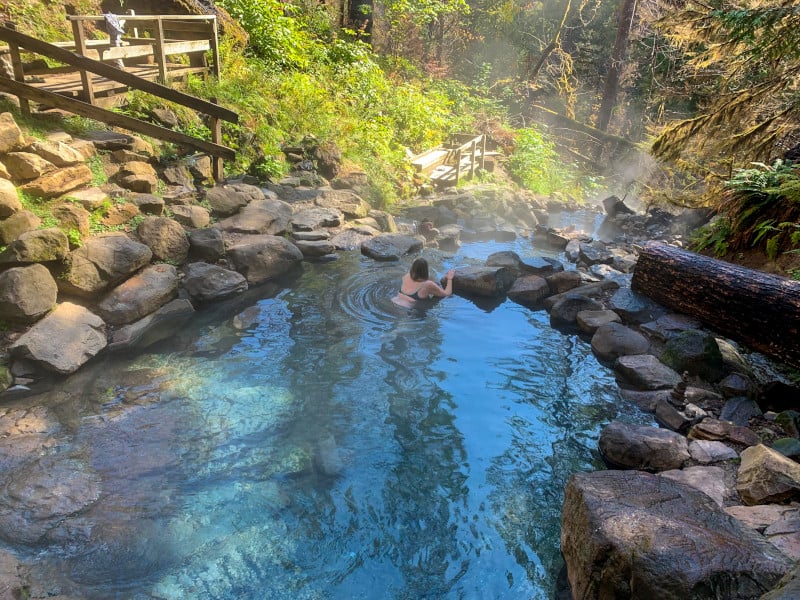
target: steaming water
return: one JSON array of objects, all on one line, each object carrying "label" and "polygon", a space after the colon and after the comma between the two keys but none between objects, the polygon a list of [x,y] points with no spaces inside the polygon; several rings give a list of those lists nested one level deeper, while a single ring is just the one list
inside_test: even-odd
[{"label": "steaming water", "polygon": [[[595,450],[600,427],[615,417],[634,421],[642,418],[619,400],[611,372],[596,362],[586,342],[551,329],[546,312],[530,311],[509,301],[492,308],[455,296],[423,310],[403,310],[390,302],[409,263],[377,263],[350,252],[333,264],[304,264],[301,275],[272,297],[241,299],[226,314],[218,310],[156,352],[96,366],[64,385],[54,409],[67,433],[61,448],[101,481],[101,497],[88,511],[70,518],[49,536],[50,545],[35,557],[35,575],[48,591],[92,598],[227,599],[419,599],[542,599],[552,597],[562,563],[559,552],[560,506],[569,474],[601,467]],[[523,240],[513,244],[468,244],[454,257],[425,251],[434,271],[483,260],[491,252],[510,248],[525,256],[542,255]]]}]

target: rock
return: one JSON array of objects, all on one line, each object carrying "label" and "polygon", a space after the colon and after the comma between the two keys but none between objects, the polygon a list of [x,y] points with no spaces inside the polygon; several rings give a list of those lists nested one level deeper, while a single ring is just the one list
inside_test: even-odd
[{"label": "rock", "polygon": [[333,254],[335,251],[335,246],[330,241],[324,240],[310,241],[312,240],[295,240],[295,244],[306,258],[318,258],[324,256]]},{"label": "rock", "polygon": [[744,450],[741,454],[741,464],[739,468],[737,482],[737,490],[745,504],[750,505],[782,502],[800,496],[800,465],[777,452],[761,444],[757,444]]},{"label": "rock", "polygon": [[513,274],[504,267],[484,267],[476,266],[456,269],[453,281],[453,292],[460,295],[494,298],[502,297],[512,286],[514,282]]},{"label": "rock", "polygon": [[28,181],[36,178],[56,169],[56,166],[38,155],[28,152],[10,152],[4,156],[4,163],[12,180]]},{"label": "rock", "polygon": [[41,220],[33,212],[26,210],[22,210],[13,214],[9,217],[0,221],[0,245],[7,245],[19,238],[23,234],[35,230],[41,225]]},{"label": "rock", "polygon": [[6,247],[0,254],[0,264],[37,263],[64,260],[69,252],[69,242],[66,234],[61,229],[55,228],[39,229],[24,233]]},{"label": "rock", "polygon": [[657,421],[661,426],[674,431],[683,433],[688,430],[691,425],[694,421],[694,419],[679,411],[671,404],[669,400],[660,400],[656,403],[654,413]]},{"label": "rock", "polygon": [[679,470],[671,470],[660,473],[659,476],[671,479],[682,483],[704,493],[712,499],[719,507],[723,507],[725,498],[732,495],[732,490],[725,485],[725,472],[721,467],[707,466],[696,466],[694,467],[689,467]]},{"label": "rock", "polygon": [[613,218],[622,214],[635,214],[635,212],[626,205],[623,200],[616,196],[612,195],[604,199],[602,202],[603,207],[608,217]]},{"label": "rock", "polygon": [[109,292],[97,306],[97,313],[108,323],[114,325],[128,324],[153,312],[174,298],[177,292],[178,284],[178,275],[175,267],[167,264],[156,264],[147,267]]},{"label": "rock", "polygon": [[17,190],[13,183],[7,179],[0,178],[0,219],[5,219],[22,210],[22,205],[19,199]]},{"label": "rock", "polygon": [[779,521],[786,519],[794,520],[800,517],[800,508],[797,504],[787,505],[770,504],[766,505],[755,505],[751,506],[737,505],[726,507],[725,511],[748,527],[762,533],[770,526]]},{"label": "rock", "polygon": [[149,263],[153,255],[151,250],[145,245],[130,239],[123,233],[112,233],[89,238],[81,247],[71,252],[68,258],[68,266],[57,281],[60,290],[85,297],[92,297],[125,279]]},{"label": "rock", "polygon": [[222,218],[231,216],[239,212],[239,210],[254,200],[265,200],[264,193],[257,187],[252,185],[241,183],[230,183],[228,184],[220,184],[206,190],[206,198],[211,208],[212,215],[216,217]]},{"label": "rock", "polygon": [[112,335],[108,347],[109,351],[116,351],[147,348],[153,344],[173,337],[180,332],[195,312],[190,301],[185,299],[176,299],[163,306],[158,310],[135,322],[115,330]]},{"label": "rock", "polygon": [[24,139],[21,131],[16,123],[12,114],[8,112],[0,113],[0,154],[4,154],[22,147],[24,144]]},{"label": "rock", "polygon": [[609,264],[613,261],[613,256],[604,243],[600,242],[594,242],[588,243],[582,242],[579,246],[579,258],[588,265],[593,265],[599,263]]},{"label": "rock", "polygon": [[737,426],[727,422],[711,418],[706,418],[693,426],[688,435],[689,439],[698,440],[726,441],[747,446],[753,446],[761,443],[761,438],[753,431],[745,427]]},{"label": "rock", "polygon": [[550,289],[548,283],[543,277],[536,275],[524,275],[516,279],[508,291],[508,296],[510,300],[527,307],[534,307],[540,304],[542,300],[550,294]]},{"label": "rock", "polygon": [[207,227],[211,220],[209,211],[203,207],[195,205],[175,205],[170,208],[174,220],[185,227],[195,229],[201,229]]},{"label": "rock", "polygon": [[292,218],[292,207],[284,201],[273,199],[264,199],[262,200],[253,200],[241,209],[237,214],[219,222],[215,226],[226,232],[234,233],[253,234],[283,235],[289,232]]},{"label": "rock", "polygon": [[[606,295],[608,291],[619,289],[619,283],[613,280],[601,280],[603,281],[581,285],[573,288],[568,291],[559,293],[555,293],[544,300],[543,302],[545,309],[551,310],[554,305],[568,294],[576,294],[591,298],[598,298]],[[561,277],[561,274],[557,273],[546,277],[551,287],[551,291],[553,291],[553,280],[557,277]],[[564,273],[575,273],[580,279],[580,274],[572,271],[567,271]]]},{"label": "rock", "polygon": [[298,264],[303,257],[299,249],[285,238],[265,234],[259,235],[243,236],[231,244],[226,254],[234,268],[240,273],[244,275],[250,285],[256,285],[282,275]]},{"label": "rock", "polygon": [[755,387],[749,378],[742,374],[738,373],[731,373],[719,381],[718,387],[724,397],[735,397],[750,396],[754,391]]},{"label": "rock", "polygon": [[623,399],[632,403],[639,407],[643,411],[651,413],[655,412],[657,407],[660,402],[669,402],[671,396],[672,390],[668,389],[643,391],[622,388],[618,390]]},{"label": "rock", "polygon": [[525,266],[521,258],[516,252],[510,251],[501,251],[492,253],[486,258],[485,265],[489,267],[503,267],[510,271],[516,279],[526,272]]},{"label": "rock", "polygon": [[60,168],[50,171],[34,180],[19,187],[22,192],[38,198],[56,198],[89,184],[93,180],[93,175],[89,167],[84,164],[78,164],[73,166]]},{"label": "rock", "polygon": [[740,426],[747,427],[751,418],[763,414],[755,401],[745,397],[736,397],[728,400],[724,405],[720,413],[720,419],[724,421],[729,421],[736,425]]},{"label": "rock", "polygon": [[342,212],[334,209],[315,207],[297,212],[291,217],[292,223],[292,227],[294,231],[311,231],[325,228],[338,227],[344,222],[344,216]]},{"label": "rock", "polygon": [[160,124],[168,128],[175,128],[180,125],[180,121],[174,111],[162,108],[153,108],[150,112],[154,119]]},{"label": "rock", "polygon": [[110,198],[107,193],[100,189],[95,187],[80,189],[70,192],[68,197],[82,206],[87,210],[92,212],[100,208],[105,204],[110,202]]},{"label": "rock", "polygon": [[773,587],[792,565],[790,560],[756,533],[746,528],[722,510],[707,495],[676,481],[637,471],[601,471],[572,475],[567,485],[562,510],[561,546],[573,598],[643,599],[742,600],[753,599]]},{"label": "rock", "polygon": [[294,231],[292,234],[292,238],[295,242],[302,241],[319,241],[330,240],[331,236],[329,230],[313,230],[309,231]]},{"label": "rock", "polygon": [[800,441],[796,438],[780,438],[773,441],[772,448],[787,457],[796,461],[800,456]]},{"label": "rock", "polygon": [[[351,250],[360,249],[366,241],[381,234],[380,231],[369,230],[360,226],[359,228],[348,228],[333,236],[331,240],[337,250]],[[419,242],[421,247],[423,242]]]},{"label": "rock", "polygon": [[579,293],[569,292],[560,297],[558,301],[554,303],[550,309],[550,323],[552,327],[571,330],[577,328],[577,314],[583,311],[592,310],[600,310],[604,307],[600,302]]},{"label": "rock", "polygon": [[47,268],[40,264],[36,263],[29,266],[12,268],[0,273],[0,319],[14,322],[33,323],[48,313],[56,305],[57,297],[57,285]]},{"label": "rock", "polygon": [[682,373],[687,371],[692,375],[696,375],[709,382],[719,381],[724,374],[722,357],[715,338],[712,334],[698,330],[687,330],[676,335],[668,340],[660,360],[675,370]]},{"label": "rock", "polygon": [[165,206],[165,202],[163,198],[150,194],[144,193],[130,194],[128,198],[130,203],[136,206],[142,214],[158,216],[163,214]]},{"label": "rock", "polygon": [[553,294],[561,294],[573,290],[581,285],[582,280],[580,274],[576,271],[565,271],[561,270],[545,276],[545,278],[550,288],[550,292]]},{"label": "rock", "polygon": [[619,314],[624,322],[640,324],[648,321],[652,319],[653,315],[664,311],[659,306],[647,298],[633,291],[628,287],[622,287],[615,292],[611,297],[608,304],[609,308]]},{"label": "rock", "polygon": [[62,374],[69,374],[76,371],[105,347],[107,343],[105,324],[100,317],[85,308],[65,301],[58,305],[51,313],[35,324],[9,347],[9,351],[12,356],[28,359],[42,366],[47,370]]},{"label": "rock", "polygon": [[120,149],[126,149],[131,150],[134,145],[134,140],[133,136],[109,130],[97,130],[88,132],[83,136],[92,142],[97,149],[112,151]]},{"label": "rock", "polygon": [[602,429],[598,443],[601,454],[606,462],[614,468],[660,471],[680,468],[690,457],[686,438],[675,432],[649,426],[635,425],[614,421]]},{"label": "rock", "polygon": [[653,390],[674,388],[681,379],[680,375],[659,361],[655,356],[647,354],[628,356],[620,356],[615,363],[615,370],[625,383],[637,389]]},{"label": "rock", "polygon": [[154,259],[168,262],[175,265],[179,265],[185,262],[188,256],[189,244],[186,233],[181,225],[174,220],[166,217],[158,217],[152,216],[144,219],[137,228],[137,234],[141,241],[151,249]]},{"label": "rock", "polygon": [[240,273],[219,266],[206,263],[200,262],[186,265],[183,285],[192,301],[200,304],[222,300],[243,292],[247,290],[248,286],[246,278]]},{"label": "rock", "polygon": [[610,323],[619,323],[621,320],[618,314],[610,310],[603,309],[599,310],[590,310],[580,311],[576,316],[576,321],[581,331],[590,334],[594,334],[600,326]]},{"label": "rock", "polygon": [[719,441],[701,440],[692,440],[689,444],[689,451],[693,460],[702,464],[706,464],[731,460],[738,458],[738,453],[727,445]]},{"label": "rock", "polygon": [[[397,261],[403,256],[421,251],[423,247],[423,242],[418,238],[401,234],[381,234],[373,237],[369,237],[361,243],[361,253],[366,256],[378,261]],[[336,236],[333,241],[335,246],[339,248],[336,242],[339,236]]]},{"label": "rock", "polygon": [[333,209],[340,211],[349,219],[356,219],[366,217],[370,211],[370,207],[362,198],[352,191],[343,189],[342,190],[328,189],[323,188],[320,193],[315,199],[315,203],[318,207]]},{"label": "rock", "polygon": [[89,236],[90,232],[91,221],[89,212],[80,205],[70,202],[64,202],[51,208],[51,214],[59,222],[59,227],[65,231],[77,231],[83,237]]},{"label": "rock", "polygon": [[800,561],[800,517],[796,517],[789,519],[785,518],[780,520],[766,528],[764,534],[768,541],[779,549],[790,558],[796,561]]},{"label": "rock", "polygon": [[57,167],[68,167],[81,163],[85,160],[83,155],[72,147],[65,143],[56,141],[37,141],[31,143],[29,147],[30,152],[36,154]]},{"label": "rock", "polygon": [[190,245],[190,256],[211,262],[215,262],[220,259],[225,255],[224,233],[220,230],[212,227],[212,228],[194,230],[188,233],[188,237]]},{"label": "rock", "polygon": [[619,323],[610,322],[600,326],[593,335],[591,341],[591,347],[596,356],[602,360],[612,361],[621,356],[644,354],[648,352],[650,345],[649,341],[641,334]]},{"label": "rock", "polygon": [[696,319],[683,315],[670,313],[659,317],[653,321],[645,323],[640,326],[640,330],[646,335],[659,341],[664,342],[682,332],[687,330],[700,328],[703,324]]},{"label": "rock", "polygon": [[212,161],[208,155],[202,155],[196,154],[184,160],[194,180],[200,183],[213,183]]},{"label": "rock", "polygon": [[158,177],[154,167],[147,162],[141,161],[130,161],[123,164],[119,171],[111,179],[113,182],[130,191],[139,193],[152,194],[156,192],[158,187]]},{"label": "rock", "polygon": [[379,228],[382,232],[395,233],[398,229],[394,216],[384,211],[373,209],[368,212],[368,217],[374,219],[378,224]]}]

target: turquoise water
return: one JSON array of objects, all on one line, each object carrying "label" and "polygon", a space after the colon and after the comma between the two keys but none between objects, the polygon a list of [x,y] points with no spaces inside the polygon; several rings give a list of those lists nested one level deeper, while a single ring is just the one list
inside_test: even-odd
[{"label": "turquoise water", "polygon": [[[87,598],[230,599],[418,599],[551,599],[562,563],[559,552],[560,510],[564,486],[571,473],[600,467],[595,445],[601,426],[616,417],[638,418],[618,397],[612,373],[595,361],[587,342],[551,329],[545,311],[531,311],[509,301],[493,308],[454,296],[422,310],[407,311],[390,303],[408,263],[377,263],[352,252],[333,264],[308,264],[279,291],[264,288],[200,316],[194,329],[183,331],[167,344],[138,356],[104,361],[67,382],[51,406],[67,433],[61,443],[101,482],[102,496],[89,509],[58,526],[36,556],[34,571],[49,591]],[[523,240],[513,244],[468,244],[455,257],[424,251],[436,272],[479,261],[498,249],[513,249],[525,256],[539,255]]]}]

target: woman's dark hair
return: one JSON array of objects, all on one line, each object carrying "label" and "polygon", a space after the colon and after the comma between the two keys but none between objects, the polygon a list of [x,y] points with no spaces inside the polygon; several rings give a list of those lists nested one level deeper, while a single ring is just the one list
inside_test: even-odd
[{"label": "woman's dark hair", "polygon": [[418,282],[423,281],[427,281],[429,277],[428,264],[424,258],[418,258],[413,261],[409,272],[411,279]]}]

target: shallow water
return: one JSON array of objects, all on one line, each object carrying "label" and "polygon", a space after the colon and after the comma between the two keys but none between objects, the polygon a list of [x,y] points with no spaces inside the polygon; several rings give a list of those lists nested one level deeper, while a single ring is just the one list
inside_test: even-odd
[{"label": "shallow water", "polygon": [[[530,311],[508,300],[495,307],[454,296],[423,309],[405,310],[390,302],[409,263],[378,263],[349,252],[333,264],[306,264],[288,287],[266,298],[267,287],[199,316],[196,324],[156,351],[94,365],[67,382],[48,402],[63,428],[59,453],[79,463],[100,482],[100,500],[54,529],[35,558],[34,573],[47,591],[89,598],[237,599],[284,598],[315,599],[432,598],[543,599],[552,597],[562,563],[559,552],[560,506],[570,473],[602,467],[595,450],[600,427],[613,418],[644,419],[619,399],[612,372],[596,362],[586,341],[551,329],[546,311]],[[511,244],[481,243],[465,245],[454,257],[425,250],[434,271],[480,262],[493,251],[512,248],[524,257],[545,254],[521,240]]]}]

